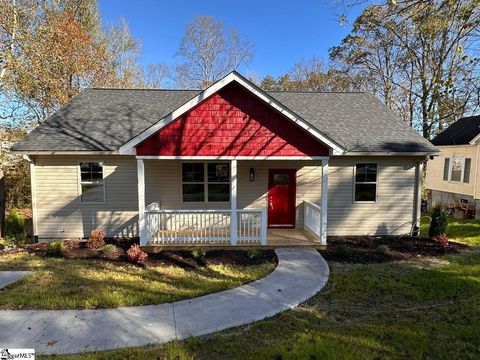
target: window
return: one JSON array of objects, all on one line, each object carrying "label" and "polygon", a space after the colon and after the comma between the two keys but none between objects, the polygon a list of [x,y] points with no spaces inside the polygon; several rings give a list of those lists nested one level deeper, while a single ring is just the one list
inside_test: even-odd
[{"label": "window", "polygon": [[228,163],[182,163],[182,196],[183,202],[228,202],[230,199],[230,168]]},{"label": "window", "polygon": [[377,184],[377,164],[373,163],[357,163],[355,170],[355,175],[354,198],[356,202],[376,202]]},{"label": "window", "polygon": [[104,187],[103,168],[103,164],[99,162],[87,162],[83,163],[80,163],[80,181],[81,197],[81,201],[87,203],[93,203],[104,202]]},{"label": "window", "polygon": [[462,156],[452,157],[452,159],[446,157],[444,164],[444,172],[443,179],[444,181],[468,183],[470,176],[471,158],[466,158]]}]

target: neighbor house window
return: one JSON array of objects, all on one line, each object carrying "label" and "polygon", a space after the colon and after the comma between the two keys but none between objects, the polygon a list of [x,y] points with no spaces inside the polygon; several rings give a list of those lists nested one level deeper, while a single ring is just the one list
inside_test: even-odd
[{"label": "neighbor house window", "polygon": [[81,200],[82,202],[89,203],[104,202],[104,187],[103,164],[100,162],[84,162],[80,164],[80,178]]},{"label": "neighbor house window", "polygon": [[183,202],[228,202],[230,199],[230,168],[228,163],[182,163],[182,196]]},{"label": "neighbor house window", "polygon": [[356,163],[355,175],[354,198],[356,202],[376,202],[377,186],[377,164],[373,163]]},{"label": "neighbor house window", "polygon": [[444,164],[444,175],[443,179],[447,181],[468,183],[470,175],[471,160],[470,158],[466,158],[462,156],[459,156],[451,158],[446,158]]}]

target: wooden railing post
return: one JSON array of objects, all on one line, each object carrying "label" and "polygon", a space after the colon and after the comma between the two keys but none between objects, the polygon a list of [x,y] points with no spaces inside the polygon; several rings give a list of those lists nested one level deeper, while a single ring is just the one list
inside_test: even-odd
[{"label": "wooden railing post", "polygon": [[261,245],[266,245],[267,243],[267,209],[263,208],[261,214]]},{"label": "wooden railing post", "polygon": [[324,159],[322,162],[322,180],[321,203],[321,232],[320,241],[322,245],[327,245],[327,224],[328,202],[328,159]]},{"label": "wooden railing post", "polygon": [[230,202],[231,202],[230,225],[230,229],[231,245],[236,245],[237,243],[238,218],[237,215],[237,159],[233,159],[231,162],[231,197]]},{"label": "wooden railing post", "polygon": [[144,159],[137,159],[137,165],[138,199],[138,222],[139,228],[140,246],[145,246],[147,243],[147,235],[145,205],[145,187],[144,164]]}]

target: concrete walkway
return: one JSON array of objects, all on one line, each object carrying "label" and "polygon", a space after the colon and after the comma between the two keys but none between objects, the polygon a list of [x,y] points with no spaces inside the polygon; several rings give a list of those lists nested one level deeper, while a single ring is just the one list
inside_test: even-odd
[{"label": "concrete walkway", "polygon": [[19,280],[25,276],[34,272],[30,271],[0,271],[0,289],[1,289]]},{"label": "concrete walkway", "polygon": [[298,305],[318,292],[327,283],[329,272],[328,265],[318,252],[311,248],[284,248],[275,250],[280,262],[273,272],[264,278],[236,288],[192,299],[167,304],[94,310],[58,310],[46,311],[34,310],[0,311],[0,347],[21,348],[35,348],[37,354],[64,353],[73,353],[166,343],[172,340],[203,335],[249,323],[269,317]]}]

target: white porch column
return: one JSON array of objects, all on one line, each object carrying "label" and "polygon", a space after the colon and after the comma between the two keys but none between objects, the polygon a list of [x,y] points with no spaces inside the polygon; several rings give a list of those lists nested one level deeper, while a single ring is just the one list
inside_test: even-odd
[{"label": "white porch column", "polygon": [[237,241],[237,224],[238,220],[237,213],[237,159],[233,159],[231,162],[231,182],[230,180],[231,188],[231,196],[230,200],[231,204],[230,232],[231,240],[231,245],[236,245]]},{"label": "white porch column", "polygon": [[147,243],[146,214],[145,216],[145,187],[144,164],[144,159],[137,159],[137,170],[138,192],[138,221],[140,242],[140,246],[145,246]]},{"label": "white porch column", "polygon": [[321,245],[327,245],[327,225],[328,203],[328,159],[324,159],[322,162],[322,180],[321,203],[321,235],[320,237]]}]

